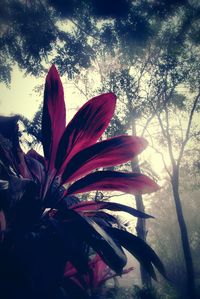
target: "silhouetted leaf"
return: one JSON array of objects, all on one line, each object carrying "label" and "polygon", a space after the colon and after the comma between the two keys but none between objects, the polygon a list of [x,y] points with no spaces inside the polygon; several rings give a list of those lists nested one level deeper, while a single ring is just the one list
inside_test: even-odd
[{"label": "silhouetted leaf", "polygon": [[136,217],[145,218],[153,218],[153,217],[145,213],[139,211],[126,205],[121,204],[113,202],[109,202],[99,201],[100,202],[92,201],[83,201],[73,206],[71,206],[71,210],[72,209],[79,212],[79,211],[84,213],[85,211],[87,212],[94,211],[98,211],[102,209],[105,209],[113,211],[121,211],[126,212]]},{"label": "silhouetted leaf", "polygon": [[141,239],[126,231],[124,231],[114,228],[106,227],[106,231],[115,239],[118,240],[121,245],[122,246],[128,250],[143,266],[146,270],[152,277],[152,278],[156,279],[156,276],[153,267],[154,265],[160,273],[166,278],[166,273],[163,265],[160,259],[159,258],[150,246]]},{"label": "silhouetted leaf", "polygon": [[44,152],[45,157],[48,161],[50,170],[54,169],[54,163],[56,158],[56,154],[59,142],[62,135],[64,131],[66,123],[66,114],[64,98],[63,88],[56,66],[52,65],[46,78],[46,81],[44,95],[44,102],[42,120],[42,141]]},{"label": "silhouetted leaf", "polygon": [[83,150],[78,152],[68,163],[64,172],[62,176],[63,182],[68,182],[78,178],[100,167],[105,167],[118,165],[126,162],[132,159],[137,155],[144,150],[147,145],[147,141],[143,138],[124,135],[122,135],[97,143]]},{"label": "silhouetted leaf", "polygon": [[57,169],[61,168],[59,172],[62,173],[64,170],[67,163],[76,153],[93,144],[99,139],[107,127],[113,115],[115,107],[116,101],[116,96],[111,93],[107,93],[93,98],[84,104],[79,110],[67,126],[63,135],[60,141],[57,153],[56,160],[56,167]]},{"label": "silhouetted leaf", "polygon": [[66,209],[65,211],[59,211],[62,215],[65,220],[67,226],[73,226],[74,237],[82,240],[88,243],[103,259],[115,272],[120,273],[125,265],[126,263],[126,257],[121,247],[117,245],[109,235],[96,223],[91,219],[89,217],[85,217],[74,211],[70,209]]},{"label": "silhouetted leaf", "polygon": [[67,195],[91,191],[95,190],[108,191],[112,191],[114,190],[128,193],[136,195],[141,194],[149,193],[157,191],[159,187],[153,180],[146,176],[140,173],[125,173],[113,171],[97,171],[77,181],[70,186],[66,192]]}]

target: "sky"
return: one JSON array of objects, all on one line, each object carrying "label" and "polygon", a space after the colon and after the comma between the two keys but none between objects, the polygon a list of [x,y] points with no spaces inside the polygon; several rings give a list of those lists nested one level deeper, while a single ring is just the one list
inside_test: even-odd
[{"label": "sky", "polygon": [[27,78],[16,66],[13,69],[11,80],[11,84],[9,88],[2,83],[0,85],[0,110],[3,115],[21,114],[31,119],[34,115],[38,108],[41,102],[40,96],[33,90],[36,85],[42,83],[42,78],[37,78],[29,76]]},{"label": "sky", "polygon": [[[4,83],[0,83],[0,111],[1,115],[7,115],[20,114],[30,119],[32,119],[34,115],[37,111],[39,107],[43,100],[43,91],[45,79],[45,76],[37,77],[26,75],[16,66],[13,69],[10,87],[6,87]],[[65,98],[67,101],[66,105],[68,112],[68,119],[72,117],[75,112],[74,111],[78,109],[84,101],[84,97],[76,90],[73,87],[66,79],[67,78],[62,78],[64,89]],[[35,91],[39,86],[40,92]]]},{"label": "sky", "polygon": [[[0,114],[6,116],[15,114],[19,114],[31,119],[33,118],[43,100],[43,91],[45,79],[44,75],[40,77],[35,77],[28,75],[26,76],[16,65],[13,69],[11,80],[11,84],[9,88],[4,85],[5,84],[0,83]],[[86,100],[86,99],[74,85],[65,77],[61,78],[63,85],[66,104],[67,114],[67,123],[69,121]],[[160,156],[153,151],[149,146],[141,156],[148,161],[149,161],[153,168],[153,169],[158,175],[162,173],[163,164]],[[34,90],[39,86],[40,92]]]}]

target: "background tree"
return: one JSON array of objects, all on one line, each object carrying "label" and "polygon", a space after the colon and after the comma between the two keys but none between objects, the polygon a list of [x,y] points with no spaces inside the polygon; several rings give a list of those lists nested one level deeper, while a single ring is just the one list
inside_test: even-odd
[{"label": "background tree", "polygon": [[[166,177],[163,187],[157,195],[153,197],[147,211],[150,213],[154,213],[159,224],[159,226],[153,221],[148,222],[149,238],[150,242],[154,245],[160,255],[165,261],[166,270],[170,278],[171,286],[162,279],[162,292],[166,292],[171,297],[175,296],[176,291],[178,298],[186,298],[187,294],[186,273],[184,264],[184,260],[181,241],[179,237],[179,230],[171,188],[170,182],[168,177]],[[192,152],[192,155],[187,154],[182,163],[180,174],[180,191],[185,219],[187,225],[192,254],[194,262],[194,268],[197,286],[197,294],[199,294],[199,258],[198,254],[199,250],[199,219],[198,215],[199,207],[199,201],[198,197],[199,191],[199,169],[193,165],[200,159],[196,153],[193,143],[188,150]],[[164,236],[165,242],[162,242],[160,236]]]},{"label": "background tree", "polygon": [[[199,86],[199,68],[196,67],[199,59],[199,55],[196,55],[196,47],[186,40],[182,47],[177,48],[170,44],[168,38],[165,39],[162,45],[166,47],[161,52],[160,56],[154,64],[154,84],[155,92],[151,102],[151,105],[157,117],[162,137],[162,141],[166,147],[169,157],[170,167],[165,167],[171,182],[173,197],[175,204],[177,217],[181,234],[182,245],[186,267],[188,290],[188,294],[189,298],[195,298],[195,285],[194,272],[188,234],[183,212],[179,188],[180,188],[180,168],[186,146],[190,139],[196,135],[196,129],[192,130],[192,124],[195,112],[195,111],[199,109],[200,91]],[[186,96],[177,95],[177,91],[182,86],[191,93]],[[179,114],[174,119],[174,112]],[[164,37],[168,29],[164,29]],[[175,31],[178,29],[175,25]],[[184,113],[180,112],[184,109]],[[171,31],[174,33],[171,26]]]},{"label": "background tree", "polygon": [[[174,193],[177,193],[177,186],[174,182],[178,180],[182,158],[185,158],[184,151],[192,131],[193,139],[198,137],[198,130],[193,130],[192,123],[194,112],[198,107],[199,73],[199,40],[200,24],[199,20],[200,8],[198,1],[140,1],[134,2],[117,0],[114,7],[110,0],[104,1],[47,1],[12,1],[4,0],[1,4],[2,15],[1,24],[1,80],[8,84],[13,63],[17,63],[25,72],[37,75],[42,72],[50,61],[56,62],[62,74],[67,74],[77,86],[77,78],[83,77],[80,73],[84,70],[85,77],[81,86],[85,85],[85,95],[89,95],[97,88],[113,90],[120,96],[120,108],[112,124],[112,130],[107,134],[117,131],[126,132],[132,126],[133,133],[135,129],[134,121],[139,119],[144,127],[143,133],[147,132],[147,125],[157,116],[161,131],[161,136],[158,131],[159,139],[168,149],[172,167],[167,170],[174,177],[171,181]],[[94,67],[98,67],[99,79],[102,85],[92,87],[90,83],[86,84],[88,73],[94,71]],[[178,115],[189,120],[187,128],[178,118],[178,126],[174,124],[174,112],[175,108]],[[192,297],[194,291],[192,275],[187,274]],[[181,150],[177,159],[177,148]],[[180,92],[184,87],[184,95]],[[114,60],[114,66],[109,63]],[[38,35],[34,35],[36,28]],[[191,97],[187,94],[191,91]],[[105,74],[108,79],[106,83]],[[107,67],[108,63],[112,67]]]},{"label": "background tree", "polygon": [[[25,1],[15,0],[3,0],[0,5],[1,15],[0,24],[1,28],[0,43],[1,60],[0,79],[4,83],[9,84],[11,71],[15,63],[28,74],[39,75],[45,68],[45,64],[56,59],[62,73],[66,73],[70,76],[74,73],[79,72],[80,68],[88,68],[93,57],[96,53],[96,49],[87,46],[91,39],[98,39],[110,49],[111,53],[117,38],[112,33],[117,31],[117,36],[120,36],[124,48],[129,48],[129,55],[133,55],[141,51],[153,37],[158,35],[160,24],[174,16],[175,12],[182,16],[182,22],[179,37],[180,43],[188,34],[193,41],[199,44],[199,4],[197,0],[191,1],[182,0],[170,1],[141,1],[133,2],[130,0],[117,0],[114,7],[111,0],[103,1],[86,0],[80,1],[72,0],[68,1],[40,0]],[[99,35],[99,24],[101,24],[101,34]]]}]

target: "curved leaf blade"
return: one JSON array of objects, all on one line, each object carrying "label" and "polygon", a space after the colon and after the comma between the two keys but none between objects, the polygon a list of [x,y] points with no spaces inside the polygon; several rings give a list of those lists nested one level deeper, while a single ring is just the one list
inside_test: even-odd
[{"label": "curved leaf blade", "polygon": [[42,156],[33,149],[30,149],[26,154],[26,158],[27,156],[36,160],[39,162],[45,167],[46,163],[46,162],[43,156]]},{"label": "curved leaf blade", "polygon": [[35,159],[30,157],[29,155],[25,155],[25,160],[30,173],[31,173],[33,178],[37,180],[40,184],[43,184],[45,179],[45,171],[44,167],[39,161]]},{"label": "curved leaf blade", "polygon": [[113,211],[121,211],[126,212],[130,214],[135,217],[146,218],[155,218],[152,216],[137,210],[133,208],[126,205],[121,204],[114,202],[110,202],[98,201],[100,202],[92,201],[83,201],[79,203],[70,208],[78,212],[91,211],[98,211],[102,209],[105,209]]},{"label": "curved leaf blade", "polygon": [[64,98],[64,94],[62,84],[56,67],[53,64],[50,69],[46,78],[45,88],[44,93],[44,101],[42,119],[42,139],[44,154],[45,158],[49,161],[49,166],[50,170],[54,168],[54,164],[56,156],[57,148],[64,131],[66,123],[66,114]]},{"label": "curved leaf blade", "polygon": [[120,244],[130,252],[142,265],[151,276],[153,278],[156,280],[156,276],[154,271],[153,266],[161,273],[163,277],[167,278],[164,266],[163,264],[157,255],[151,247],[141,239],[138,237],[126,231],[123,231],[116,228],[106,227],[105,229],[114,239],[118,240]]},{"label": "curved leaf blade", "polygon": [[147,145],[147,141],[143,138],[124,135],[119,136],[105,140],[106,141],[99,142],[79,152],[70,160],[65,169],[62,176],[63,182],[68,182],[78,178],[100,167],[106,167],[118,165],[126,162],[132,159],[142,151]]},{"label": "curved leaf blade", "polygon": [[107,127],[113,115],[116,103],[116,96],[111,93],[107,93],[93,98],[84,104],[79,110],[67,126],[61,140],[60,141],[57,153],[56,162],[56,168],[61,170],[58,172],[62,173],[69,160],[78,152],[91,145],[95,143],[103,133]]},{"label": "curved leaf blade", "polygon": [[120,273],[125,265],[127,261],[126,257],[122,249],[110,236],[103,228],[91,219],[89,217],[85,217],[76,212],[71,209],[67,209],[64,211],[62,211],[62,216],[69,226],[69,222],[73,222],[73,231],[76,239],[78,235],[80,240],[82,239],[88,243],[102,258],[115,272]]},{"label": "curved leaf blade", "polygon": [[157,191],[160,187],[153,180],[146,176],[140,173],[125,173],[114,171],[98,171],[88,175],[72,184],[66,192],[68,194],[74,194],[91,191],[95,190],[108,191],[114,191],[112,190],[124,192],[136,195],[141,194],[149,193]]}]

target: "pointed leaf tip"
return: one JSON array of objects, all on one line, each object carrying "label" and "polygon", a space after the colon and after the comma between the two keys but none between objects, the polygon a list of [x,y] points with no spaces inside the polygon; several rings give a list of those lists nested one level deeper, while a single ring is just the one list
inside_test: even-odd
[{"label": "pointed leaf tip", "polygon": [[91,171],[100,167],[106,167],[118,165],[126,162],[132,159],[137,155],[143,151],[147,144],[146,140],[140,137],[134,136],[122,135],[120,136],[114,137],[97,143],[77,153],[68,163],[66,168],[63,173],[62,178],[64,183],[71,181],[91,172]]},{"label": "pointed leaf tip", "polygon": [[136,195],[150,193],[157,191],[159,187],[156,182],[155,182],[150,178],[140,173],[126,173],[114,171],[97,171],[86,176],[72,184],[69,188],[67,192],[68,195],[91,191],[95,190],[108,191],[114,191],[112,190],[124,192]]},{"label": "pointed leaf tip", "polygon": [[64,131],[66,123],[66,112],[65,108],[64,95],[62,83],[58,72],[55,66],[56,65],[52,65],[47,75],[46,79],[44,95],[44,100],[42,120],[42,131],[43,145],[45,157],[49,162],[49,167],[51,170],[54,166],[54,163],[58,144]]},{"label": "pointed leaf tip", "polygon": [[68,162],[76,153],[93,144],[99,139],[104,132],[108,125],[114,113],[115,108],[116,104],[116,96],[112,93],[106,93],[93,98],[85,103],[78,111],[70,122],[66,128],[62,138],[59,144],[56,161],[56,168],[59,169],[60,167],[60,173],[62,173],[65,167]]},{"label": "pointed leaf tip", "polygon": [[51,76],[55,76],[55,75],[59,77],[59,74],[57,69],[55,65],[56,64],[52,64],[48,72],[47,77],[48,79],[48,75],[50,77]]},{"label": "pointed leaf tip", "polygon": [[154,218],[153,216],[146,214],[126,205],[120,204],[115,202],[111,202],[97,201],[99,202],[93,201],[82,201],[70,207],[72,209],[78,212],[80,212],[79,211],[84,213],[86,210],[86,212],[91,211],[98,211],[102,209],[105,209],[113,211],[121,211],[126,212],[136,217],[147,218]]}]

